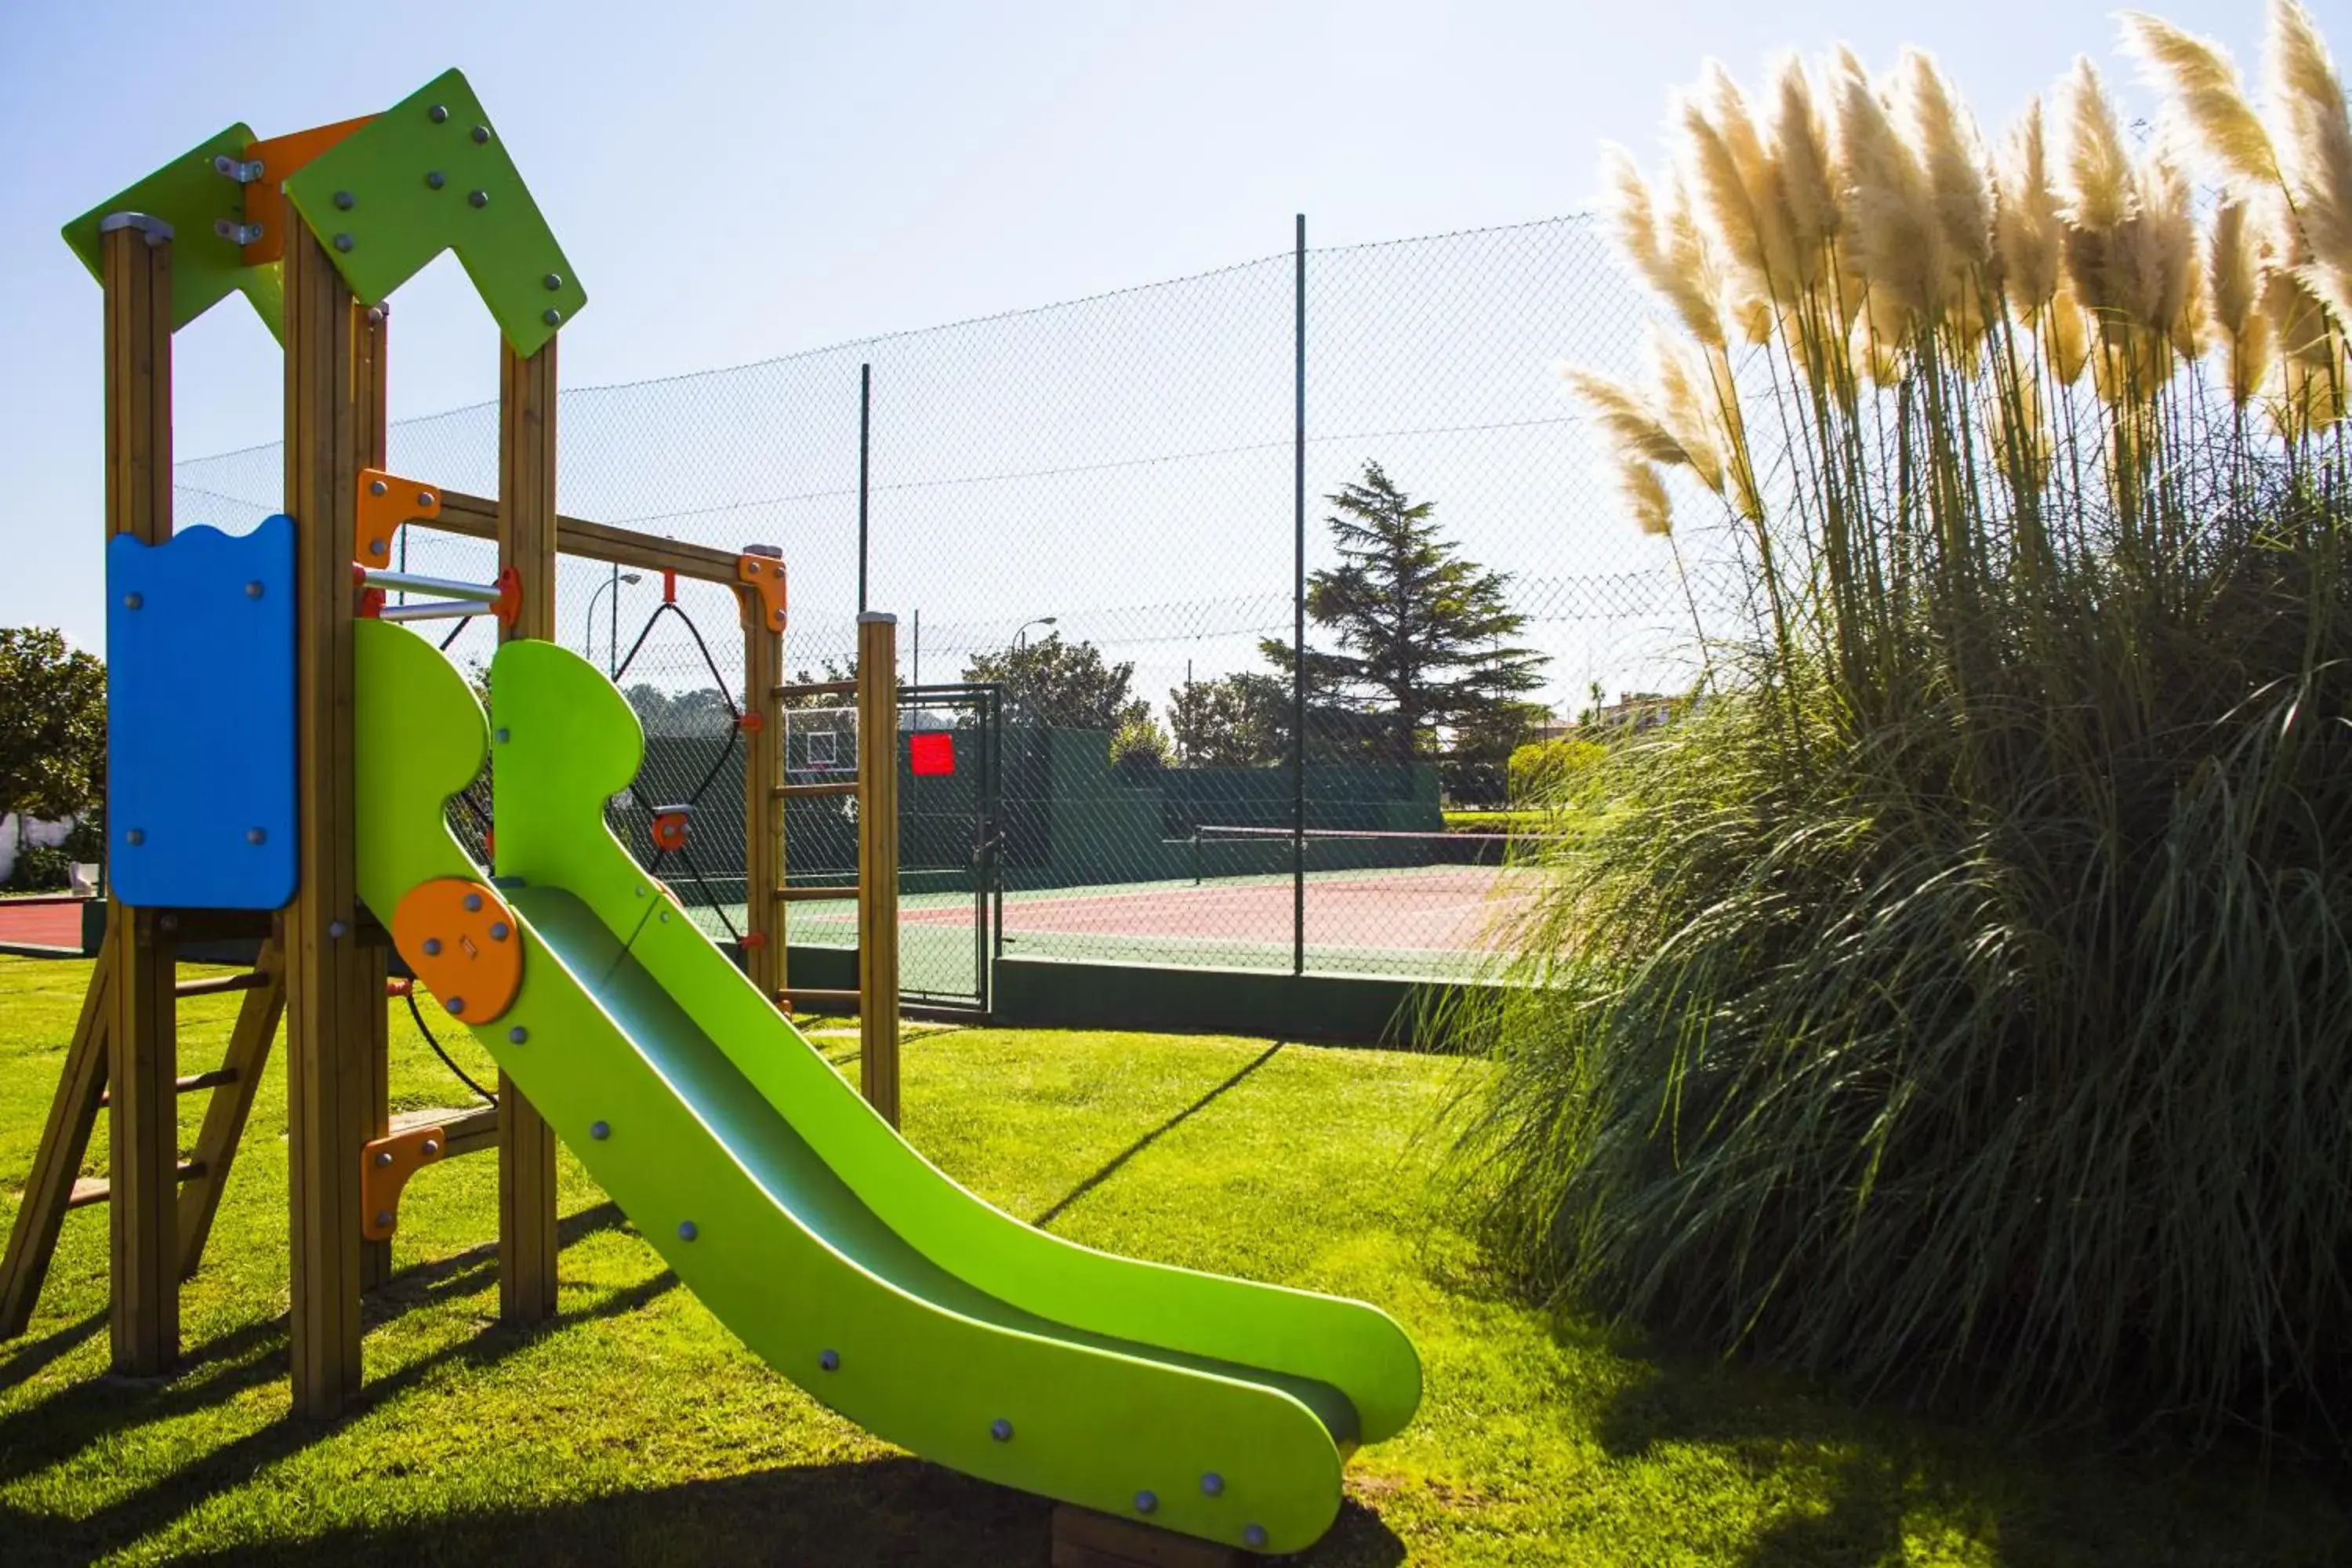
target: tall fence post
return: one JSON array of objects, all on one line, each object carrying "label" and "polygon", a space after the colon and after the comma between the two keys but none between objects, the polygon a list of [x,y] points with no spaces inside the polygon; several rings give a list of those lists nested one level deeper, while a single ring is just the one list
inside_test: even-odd
[{"label": "tall fence post", "polygon": [[856,610],[861,616],[866,612],[868,601],[868,538],[870,484],[871,364],[861,364],[859,412],[857,579]]},{"label": "tall fence post", "polygon": [[1297,216],[1295,252],[1294,543],[1293,836],[1294,974],[1303,973],[1306,941],[1305,829],[1306,826],[1305,763],[1307,709],[1307,650],[1305,644],[1306,605],[1306,557],[1307,219],[1303,213]]}]

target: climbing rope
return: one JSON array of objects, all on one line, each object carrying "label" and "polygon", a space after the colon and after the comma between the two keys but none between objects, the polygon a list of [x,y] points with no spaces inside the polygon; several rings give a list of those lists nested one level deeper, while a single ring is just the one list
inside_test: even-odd
[{"label": "climbing rope", "polygon": [[[665,615],[673,616],[684,626],[704,660],[731,721],[725,745],[682,804],[691,812],[733,757],[743,729],[743,712],[732,696],[730,684],[692,617],[667,595],[656,607],[610,678],[616,688]],[[663,843],[656,833],[655,854],[646,871],[656,876],[667,859],[674,853],[732,940],[741,942],[742,935],[727,913],[727,907],[692,858],[682,825],[675,845]],[[634,779],[627,787],[632,801],[656,820],[663,815],[663,806],[646,799]],[[746,811],[757,808],[747,800]]]}]

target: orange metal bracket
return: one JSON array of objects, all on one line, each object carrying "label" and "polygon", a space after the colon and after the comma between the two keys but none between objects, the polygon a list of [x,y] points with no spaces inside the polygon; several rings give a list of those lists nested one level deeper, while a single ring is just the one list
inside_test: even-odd
[{"label": "orange metal bracket", "polygon": [[429,1126],[413,1129],[363,1144],[362,1162],[362,1234],[367,1240],[389,1240],[397,1228],[399,1201],[409,1177],[424,1165],[437,1163],[446,1153],[446,1137],[442,1127]]},{"label": "orange metal bracket", "polygon": [[523,589],[518,571],[510,566],[501,570],[495,581],[499,594],[491,609],[504,629],[511,631],[523,606]]},{"label": "orange metal bracket", "polygon": [[[785,563],[780,559],[746,551],[738,556],[738,581],[755,592],[764,610],[761,629],[781,633],[786,627],[787,585]],[[752,618],[751,612],[752,594],[744,595],[747,626]]]},{"label": "orange metal bracket", "polygon": [[740,729],[748,733],[757,734],[764,729],[764,714],[757,710],[751,710],[744,712],[739,716],[737,722]]},{"label": "orange metal bracket", "polygon": [[370,115],[249,143],[245,150],[245,163],[259,165],[258,176],[244,185],[244,223],[249,227],[259,226],[258,237],[241,247],[240,259],[247,265],[261,265],[282,260],[287,228],[283,183],[298,170],[375,118]]},{"label": "orange metal bracket", "polygon": [[402,478],[378,468],[362,468],[358,475],[354,560],[379,571],[390,567],[392,538],[399,527],[412,519],[437,519],[441,511],[441,497],[437,487]]},{"label": "orange metal bracket", "polygon": [[690,806],[668,806],[656,809],[649,834],[656,847],[667,851],[677,851],[683,847],[688,838]]},{"label": "orange metal bracket", "polygon": [[496,1019],[511,1006],[522,978],[522,942],[511,911],[493,888],[466,878],[440,878],[420,883],[401,900],[392,921],[394,944],[416,976],[439,998],[446,1012],[470,1025]]}]

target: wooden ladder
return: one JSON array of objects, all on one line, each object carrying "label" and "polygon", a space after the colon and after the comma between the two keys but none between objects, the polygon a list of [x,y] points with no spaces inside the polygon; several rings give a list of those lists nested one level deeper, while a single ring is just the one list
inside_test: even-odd
[{"label": "wooden ladder", "polygon": [[[0,1342],[26,1332],[68,1212],[113,1200],[111,1180],[79,1174],[100,1111],[110,1107],[109,1064],[121,973],[120,924],[134,913],[118,905],[111,911],[26,1190],[0,1263]],[[212,1092],[194,1152],[177,1162],[178,1191],[174,1227],[179,1280],[196,1273],[286,1004],[286,978],[275,926],[247,973],[171,983],[171,1001],[227,994],[244,995],[221,1064],[210,1070],[174,1078],[175,1093]],[[176,917],[162,917],[158,923],[176,925]]]}]

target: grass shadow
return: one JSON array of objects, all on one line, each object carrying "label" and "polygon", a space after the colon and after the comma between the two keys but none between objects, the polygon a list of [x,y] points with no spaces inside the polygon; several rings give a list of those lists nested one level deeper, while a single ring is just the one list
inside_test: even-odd
[{"label": "grass shadow", "polygon": [[105,1329],[110,1314],[103,1308],[37,1341],[23,1345],[0,1363],[0,1393],[26,1382],[48,1365]]},{"label": "grass shadow", "polygon": [[1079,1200],[1095,1190],[1151,1145],[1246,1080],[1285,1048],[1286,1042],[1276,1041],[1255,1058],[1158,1126],[1151,1129],[1081,1181],[1043,1212],[1031,1223],[1038,1228],[1046,1228]]}]

